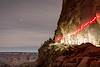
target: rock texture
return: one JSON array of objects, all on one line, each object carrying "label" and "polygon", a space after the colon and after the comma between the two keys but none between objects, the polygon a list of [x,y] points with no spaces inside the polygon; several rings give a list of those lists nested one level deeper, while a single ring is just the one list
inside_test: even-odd
[{"label": "rock texture", "polygon": [[99,67],[100,65],[100,48],[94,46],[93,44],[89,43],[85,43],[84,45],[84,43],[80,45],[76,45],[66,48],[68,49],[59,50],[61,49],[56,50],[57,48],[57,46],[50,48],[52,49],[48,48],[45,48],[39,49],[40,54],[38,59],[37,62],[37,64],[38,62],[37,67]]},{"label": "rock texture", "polygon": [[[55,34],[53,39],[50,39],[44,42],[44,44],[40,47],[38,51],[39,51],[38,58],[36,62],[36,67],[100,67],[100,48],[95,46],[94,45],[96,44],[87,43],[83,43],[79,45],[75,44],[73,45],[69,45],[61,43],[54,45],[51,44],[55,44],[54,37],[55,39],[55,36],[59,35],[62,36],[63,34],[67,34],[66,35],[71,32],[75,30],[76,30],[76,28],[85,22],[86,22],[91,18],[95,16],[96,16],[97,4],[95,3],[99,1],[91,0],[63,0],[62,9],[62,11],[59,19],[57,28],[55,32]],[[96,23],[93,28],[94,28],[98,31],[100,31],[100,28],[98,24],[99,23]],[[86,35],[88,31],[87,30],[86,28],[82,33]],[[87,29],[92,30],[91,29],[91,26],[90,28]],[[97,30],[98,28],[99,30]],[[94,34],[93,36],[95,36]],[[98,38],[99,40],[99,37]]]},{"label": "rock texture", "polygon": [[[63,0],[62,10],[61,13],[60,17],[58,21],[58,25],[57,28],[55,32],[55,36],[58,35],[66,35],[72,33],[78,29],[82,24],[87,22],[91,20],[92,18],[96,16],[96,12],[100,11],[99,10],[99,5],[98,5],[100,2],[98,0],[94,1],[96,0]],[[71,39],[77,38],[77,36],[78,35],[82,36],[84,38],[88,38],[86,39],[90,41],[88,42],[92,42],[94,44],[99,44],[100,40],[99,38],[100,38],[98,35],[100,35],[100,29],[99,31],[100,27],[100,24],[98,23],[96,23],[87,27],[83,30],[80,32],[73,38]],[[80,38],[76,39],[79,40],[79,39]],[[92,36],[94,37],[91,37]]]},{"label": "rock texture", "polygon": [[25,63],[34,62],[35,61],[37,57],[37,53],[33,52],[35,53],[29,52],[0,52],[0,67],[21,67],[19,66]]},{"label": "rock texture", "polygon": [[89,21],[89,19],[90,19],[96,15],[96,8],[95,1],[93,0],[63,0],[62,11],[58,22],[58,26],[56,31],[55,34],[57,35],[58,34],[62,34],[62,26],[64,31],[67,30],[69,31],[67,31],[68,33],[71,32],[70,29],[72,29],[72,31],[75,30],[75,28],[84,22]]}]

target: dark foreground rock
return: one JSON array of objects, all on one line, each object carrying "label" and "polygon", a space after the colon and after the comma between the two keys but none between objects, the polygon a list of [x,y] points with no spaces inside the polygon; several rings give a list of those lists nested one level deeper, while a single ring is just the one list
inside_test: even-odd
[{"label": "dark foreground rock", "polygon": [[45,47],[43,49],[43,47],[39,49],[39,57],[37,61],[37,67],[99,67],[100,65],[100,48],[98,47],[96,47],[90,43],[84,43],[86,44],[82,43],[84,44],[78,45],[69,46],[65,49],[60,48],[62,49],[56,49],[58,48],[57,45],[51,48]]},{"label": "dark foreground rock", "polygon": [[[55,30],[55,34],[53,40],[51,39],[47,41],[45,41],[45,42],[39,49],[38,58],[36,62],[36,67],[100,67],[100,48],[99,48],[93,45],[97,45],[94,43],[95,44],[88,43],[84,43],[80,45],[74,45],[76,44],[69,46],[67,45],[69,44],[60,44],[60,41],[56,41],[56,38],[58,36],[62,36],[66,35],[75,31],[77,31],[78,27],[79,27],[86,22],[87,22],[93,18],[94,17],[96,17],[96,13],[100,8],[98,8],[100,5],[100,4],[99,0],[63,0],[62,9],[59,20],[58,19],[57,29]],[[95,38],[87,42],[95,42],[99,43],[100,42],[99,35],[100,30],[100,26],[96,18],[96,23],[88,27],[84,28],[85,29],[77,33],[78,35],[76,35],[71,39],[76,40],[80,40],[80,39],[79,34],[82,38],[86,37],[84,38],[89,38],[88,33],[89,33]],[[55,41],[55,42],[59,42],[59,44],[54,44],[54,39]],[[49,45],[53,44],[55,45],[53,45],[51,46]],[[79,39],[76,39],[78,37]],[[60,38],[59,40],[61,40]],[[92,31],[93,30],[95,31]]]}]

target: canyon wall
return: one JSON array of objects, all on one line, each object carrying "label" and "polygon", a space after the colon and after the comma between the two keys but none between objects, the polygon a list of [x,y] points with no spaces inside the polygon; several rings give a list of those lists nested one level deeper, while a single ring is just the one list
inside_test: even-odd
[{"label": "canyon wall", "polygon": [[[65,27],[69,26],[73,28],[74,28],[74,24],[76,26],[78,26],[84,22],[89,21],[89,18],[90,20],[92,16],[93,18],[96,14],[96,7],[93,0],[63,0],[63,2],[61,14],[58,22],[58,26],[55,34],[57,34],[62,33],[58,31],[61,30],[61,26]],[[66,31],[66,28],[65,29]]]},{"label": "canyon wall", "polygon": [[[82,24],[87,22],[91,20],[95,17],[96,17],[96,13],[98,8],[98,1],[92,0],[63,0],[62,9],[61,14],[59,19],[57,28],[55,32],[55,36],[58,35],[62,35],[64,36],[68,34],[72,33],[78,29],[78,27],[82,25]],[[100,30],[100,25],[98,23],[94,23],[96,24],[93,24],[89,26],[88,26],[77,34],[75,35],[73,39],[78,37],[79,36],[78,40],[77,38],[78,41],[83,40],[85,40],[81,42],[87,42],[85,41],[89,42],[92,42],[93,44],[99,44],[99,40],[100,42],[99,38],[97,38],[100,33],[99,28]],[[78,44],[79,43],[80,45],[79,41],[78,43],[75,44]],[[92,33],[94,34],[91,34]],[[95,35],[97,36],[94,36]],[[80,38],[82,39],[79,39]],[[92,41],[93,40],[95,41]],[[98,40],[98,43],[97,42]]]},{"label": "canyon wall", "polygon": [[[98,9],[97,6],[98,3],[100,3],[99,0],[68,0],[63,0],[62,9],[58,23],[57,28],[55,32],[54,39],[50,39],[46,41],[42,45],[39,49],[38,52],[39,52],[37,61],[36,62],[36,66],[39,67],[96,67],[94,66],[99,67],[100,65],[100,48],[98,48],[95,46],[94,45],[99,42],[98,40],[100,37],[100,26],[97,20],[97,17],[96,17]],[[78,27],[94,18],[95,16],[95,21],[92,20],[91,22],[96,22],[90,25],[88,23],[88,26],[81,31],[76,34],[72,37],[69,38],[65,35],[67,35],[78,29]],[[62,43],[59,40],[62,40],[62,36],[66,38],[69,41],[71,41],[71,44],[74,42],[69,39],[71,38],[75,41],[81,42],[71,45],[64,43]],[[88,42],[89,43],[84,42],[84,40]],[[54,43],[56,42],[60,42],[60,43]],[[93,43],[93,44],[90,43],[94,42]],[[88,40],[89,39],[91,40]],[[95,42],[97,43],[94,43]]]}]

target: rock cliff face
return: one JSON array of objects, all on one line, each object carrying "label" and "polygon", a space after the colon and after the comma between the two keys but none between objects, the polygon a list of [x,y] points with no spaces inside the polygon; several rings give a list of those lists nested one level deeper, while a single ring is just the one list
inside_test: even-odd
[{"label": "rock cliff face", "polygon": [[[71,0],[63,0],[62,11],[58,22],[58,26],[55,32],[55,37],[56,35],[60,35],[67,36],[65,35],[70,34],[77,30],[82,24],[88,22],[96,16],[96,13],[98,9],[98,1],[92,0],[73,0],[75,1]],[[90,42],[94,44],[98,44],[100,40],[98,37],[99,33],[100,35],[100,30],[97,29],[100,29],[100,24],[96,23],[94,24],[89,26],[85,28],[81,31],[77,33],[77,36],[76,34],[73,38],[71,37],[72,39],[77,38],[78,42],[80,39],[80,37],[82,41],[83,40],[82,42]],[[76,43],[75,41],[75,44],[80,44],[79,42]],[[79,37],[79,38],[77,37],[78,35]]]},{"label": "rock cliff face", "polygon": [[[54,38],[52,39],[50,39],[44,42],[44,44],[40,47],[38,51],[39,51],[38,58],[36,62],[36,66],[39,67],[99,67],[100,65],[100,55],[99,51],[100,53],[100,48],[93,45],[96,45],[94,44],[88,43],[91,42],[92,41],[87,40],[88,39],[89,39],[89,36],[88,34],[91,33],[95,34],[93,36],[95,37],[90,38],[92,40],[96,42],[95,40],[96,38],[98,43],[99,36],[96,36],[100,34],[99,31],[100,33],[100,26],[98,22],[97,21],[94,21],[98,23],[96,23],[86,28],[73,37],[70,37],[75,40],[76,40],[82,44],[76,43],[71,44],[73,45],[68,45],[68,43],[63,43],[59,41],[56,41],[60,43],[55,43],[55,38],[57,39],[56,35],[57,36],[59,37],[57,38],[61,38],[57,40],[61,40],[62,37],[67,35],[68,34],[69,34],[75,30],[77,30],[77,27],[84,23],[85,22],[87,22],[96,16],[97,8],[97,3],[95,3],[99,1],[95,0],[97,1],[93,0],[63,0],[62,9],[62,11],[59,19],[57,28],[55,32]],[[90,41],[88,42],[86,43],[85,41],[81,42],[81,40],[85,40],[84,39],[84,38],[88,38],[86,40],[87,41]],[[82,37],[83,39],[76,39],[78,38],[76,37],[80,38]],[[90,30],[92,30],[97,31],[93,33],[94,32]],[[67,38],[70,42],[71,40]],[[92,37],[92,34],[91,35]],[[92,39],[93,38],[95,39]]]},{"label": "rock cliff face", "polygon": [[75,45],[70,47],[64,48],[66,46],[61,47],[61,48],[60,50],[59,46],[55,46],[51,47],[52,48],[46,46],[39,49],[39,57],[37,61],[36,60],[36,64],[37,62],[36,67],[99,67],[100,65],[100,56],[99,58],[100,54],[100,48],[94,46],[93,44],[89,43],[85,43],[84,45],[84,43],[80,45]]},{"label": "rock cliff face", "polygon": [[68,27],[73,29],[71,30],[73,30],[78,26],[84,22],[88,21],[93,17],[96,15],[96,6],[94,2],[94,0],[73,0],[75,1],[71,0],[63,0],[62,11],[58,22],[58,26],[55,34],[57,35],[58,34],[62,34],[61,30],[62,32],[61,28],[63,27],[64,30],[68,30],[67,32],[69,33],[70,32],[70,28],[69,30]]}]

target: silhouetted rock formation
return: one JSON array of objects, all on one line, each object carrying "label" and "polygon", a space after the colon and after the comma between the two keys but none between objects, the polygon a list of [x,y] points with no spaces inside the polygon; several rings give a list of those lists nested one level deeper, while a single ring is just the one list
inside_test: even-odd
[{"label": "silhouetted rock formation", "polygon": [[[38,58],[35,64],[36,66],[37,67],[99,67],[100,65],[100,48],[95,46],[93,46],[97,44],[92,44],[88,42],[87,43],[83,43],[78,45],[76,44],[70,45],[63,43],[59,43],[55,45],[55,38],[57,35],[61,35],[60,36],[64,34],[66,35],[71,32],[77,29],[77,27],[84,23],[85,22],[89,21],[92,18],[96,16],[96,11],[98,8],[97,9],[98,3],[99,0],[63,0],[62,11],[59,19],[57,28],[55,32],[55,34],[53,39],[54,40],[50,39],[44,42],[44,44],[40,47],[38,51],[39,51]],[[98,33],[100,34],[99,32],[100,32],[100,25],[97,23],[84,30],[80,33],[77,34],[82,34],[82,36],[87,35],[89,31],[89,33],[90,33],[92,34],[93,32],[92,33],[91,32],[92,26],[97,31],[99,31]],[[100,36],[96,36],[99,38],[95,38],[100,40],[99,37]],[[95,34],[93,35],[94,37],[95,35]],[[86,36],[85,36],[85,37],[89,38]],[[98,28],[99,30],[97,30]],[[52,45],[53,43],[54,45]]]},{"label": "silhouetted rock formation", "polygon": [[[58,23],[57,30],[56,28],[54,39],[56,35],[66,35],[74,32],[84,23],[89,22],[92,18],[96,16],[96,12],[100,10],[98,7],[100,7],[100,5],[98,5],[98,1],[100,3],[98,0],[63,0],[62,10],[61,13]],[[77,38],[78,41],[80,39],[76,37],[78,36],[77,35],[87,40],[84,40],[88,42],[88,41],[94,44],[99,44],[100,42],[100,38],[99,40],[100,36],[99,37],[100,33],[100,24],[98,22],[100,21],[97,21],[97,23],[91,25],[85,28],[80,32],[76,33],[78,34],[76,35],[71,39]]]},{"label": "silhouetted rock formation", "polygon": [[96,16],[96,9],[95,0],[63,0],[62,11],[58,22],[58,26],[56,31],[55,34],[57,35],[58,34],[62,34],[62,33],[61,29],[62,27],[65,32],[67,30],[68,33],[72,31],[73,30],[75,30],[75,28],[84,22],[87,22],[88,21],[95,16]]},{"label": "silhouetted rock formation", "polygon": [[38,62],[37,67],[94,67],[96,64],[96,67],[99,67],[100,63],[100,48],[94,46],[94,45],[90,43],[86,43],[84,44],[78,45],[74,45],[70,47],[66,48],[68,49],[59,50],[61,49],[56,50],[56,47],[50,48],[52,49],[46,48],[48,49],[42,49],[41,51],[41,49],[38,51],[42,53],[40,54],[38,59],[37,62],[37,64]]}]

